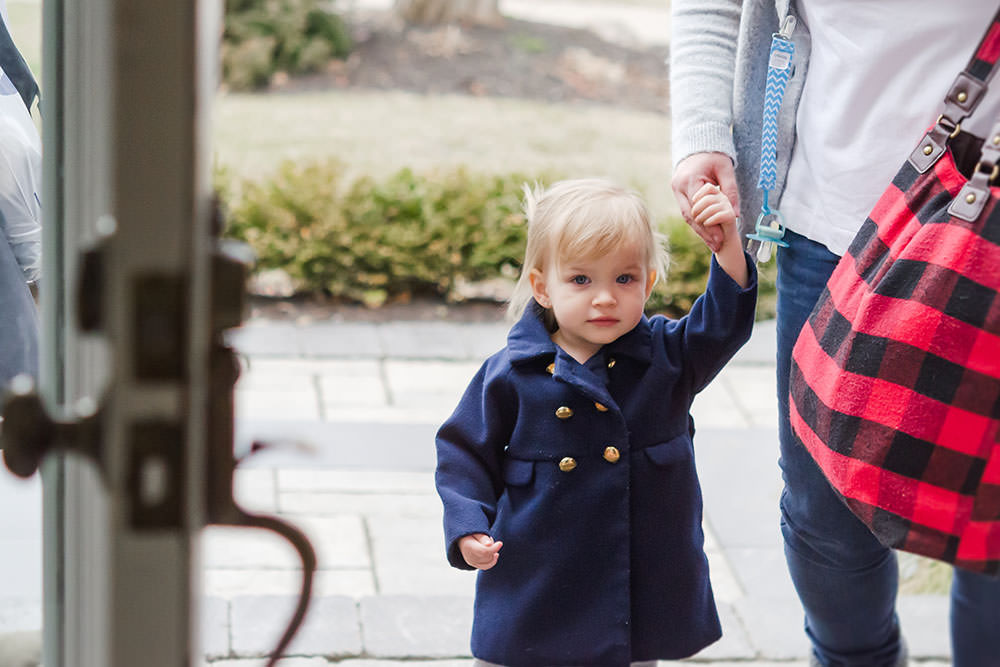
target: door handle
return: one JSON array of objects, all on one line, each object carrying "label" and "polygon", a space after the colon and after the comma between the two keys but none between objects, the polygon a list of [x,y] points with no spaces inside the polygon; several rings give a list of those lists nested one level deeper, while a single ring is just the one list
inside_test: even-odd
[{"label": "door handle", "polygon": [[213,398],[209,407],[209,427],[207,492],[206,515],[209,524],[261,529],[270,531],[285,539],[296,551],[301,562],[303,574],[297,604],[292,616],[276,647],[271,652],[267,667],[273,667],[282,656],[303,622],[311,599],[313,580],[317,564],[315,552],[310,542],[303,532],[293,525],[275,516],[248,512],[238,504],[234,497],[233,478],[238,461],[234,455],[234,433],[233,420],[234,410],[233,389],[239,375],[239,364],[235,352],[229,347],[217,341],[212,350],[211,390]]},{"label": "door handle", "polygon": [[[224,343],[223,332],[241,324],[245,307],[245,284],[251,260],[247,246],[217,241],[212,259],[210,304],[209,399],[206,422],[204,509],[205,524],[268,530],[289,542],[300,558],[303,576],[296,607],[266,665],[275,666],[302,625],[310,603],[317,559],[310,541],[300,529],[277,516],[248,512],[235,501],[233,480],[238,461],[234,454],[234,388],[240,372],[236,352]],[[0,437],[4,463],[17,476],[30,477],[37,471],[43,459],[54,452],[78,453],[95,465],[105,486],[109,483],[103,441],[105,414],[102,403],[87,399],[78,402],[66,419],[53,419],[45,407],[30,376],[18,375],[7,386]],[[130,461],[128,479],[131,525],[135,530],[180,529],[183,525],[185,495],[183,429],[180,424],[167,421],[144,421],[130,425]],[[103,294],[104,254],[99,247],[84,255],[78,300],[82,330],[98,331],[107,309],[96,295]],[[183,277],[155,276],[133,280],[133,298],[163,319],[155,306],[163,302],[165,310],[183,311],[187,284]],[[185,349],[186,342],[175,343],[168,333],[143,363],[143,350],[137,350],[137,366],[158,379],[169,377],[177,363],[172,351]],[[149,477],[157,478],[155,484],[145,483]]]},{"label": "door handle", "polygon": [[[211,312],[213,317],[209,380],[211,397],[208,414],[206,513],[208,523],[268,530],[285,539],[297,551],[302,567],[302,580],[295,610],[276,647],[272,650],[267,666],[273,667],[282,656],[303,622],[311,600],[313,580],[317,564],[315,552],[307,536],[294,525],[275,516],[248,512],[235,501],[233,478],[238,461],[234,454],[234,420],[235,414],[234,387],[241,371],[236,352],[223,341],[223,332],[242,323],[245,306],[247,276],[254,259],[248,245],[217,239],[212,268]],[[217,204],[213,231],[218,235],[222,229],[221,210]]]}]

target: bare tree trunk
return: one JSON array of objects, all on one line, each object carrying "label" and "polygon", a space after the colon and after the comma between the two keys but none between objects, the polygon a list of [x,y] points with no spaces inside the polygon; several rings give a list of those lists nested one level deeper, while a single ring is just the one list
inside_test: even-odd
[{"label": "bare tree trunk", "polygon": [[497,24],[501,22],[501,17],[498,5],[500,0],[395,0],[395,11],[408,23],[437,24],[460,22],[482,24]]}]

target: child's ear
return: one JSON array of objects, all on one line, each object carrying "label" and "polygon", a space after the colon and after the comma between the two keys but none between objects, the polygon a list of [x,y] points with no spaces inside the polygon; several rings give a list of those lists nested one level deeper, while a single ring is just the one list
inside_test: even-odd
[{"label": "child's ear", "polygon": [[657,271],[651,269],[648,273],[647,279],[647,283],[645,289],[645,299],[649,299],[652,290],[655,284],[657,277]]},{"label": "child's ear", "polygon": [[548,295],[543,272],[536,268],[532,268],[528,276],[534,298],[543,308],[551,308],[551,301]]}]

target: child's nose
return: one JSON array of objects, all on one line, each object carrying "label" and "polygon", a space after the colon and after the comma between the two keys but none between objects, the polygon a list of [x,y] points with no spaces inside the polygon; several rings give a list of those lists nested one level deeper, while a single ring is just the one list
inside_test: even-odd
[{"label": "child's nose", "polygon": [[611,290],[604,288],[606,289],[600,289],[595,296],[593,304],[605,306],[614,304],[616,300]]}]

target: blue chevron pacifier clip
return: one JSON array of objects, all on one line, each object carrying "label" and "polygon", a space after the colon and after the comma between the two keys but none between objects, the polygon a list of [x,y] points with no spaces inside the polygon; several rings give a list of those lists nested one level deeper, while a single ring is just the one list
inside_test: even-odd
[{"label": "blue chevron pacifier clip", "polygon": [[766,83],[763,117],[760,168],[758,187],[763,190],[762,208],[756,222],[754,234],[747,234],[747,238],[761,242],[757,255],[758,261],[764,263],[770,259],[774,245],[788,247],[787,243],[783,241],[784,231],[783,218],[779,211],[771,209],[769,205],[769,193],[776,183],[777,168],[778,115],[792,70],[792,58],[794,50],[791,34],[795,26],[795,18],[789,15],[783,23],[780,32],[773,34]]}]

